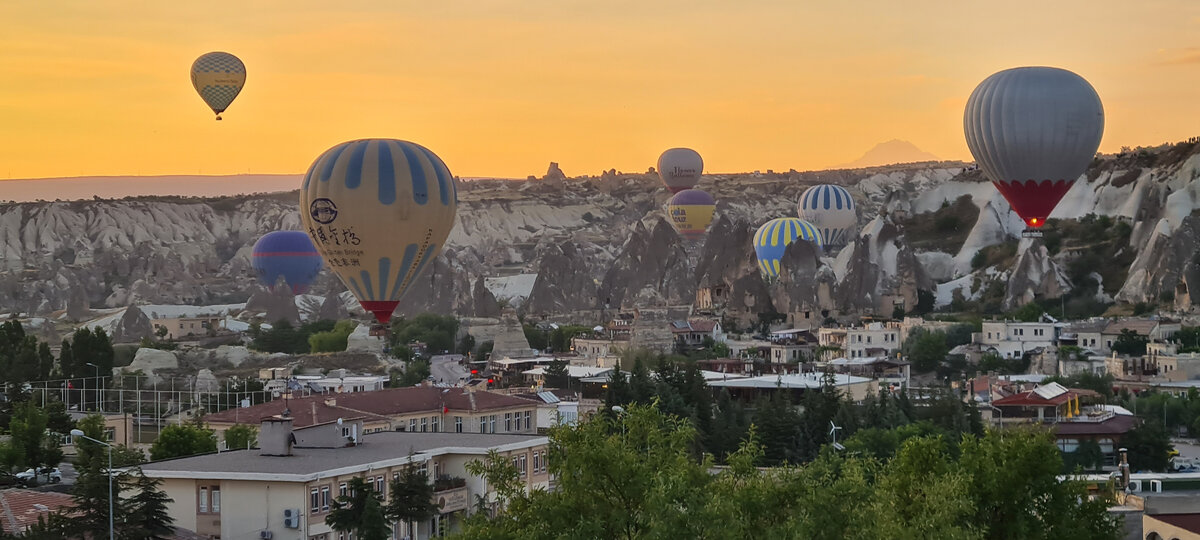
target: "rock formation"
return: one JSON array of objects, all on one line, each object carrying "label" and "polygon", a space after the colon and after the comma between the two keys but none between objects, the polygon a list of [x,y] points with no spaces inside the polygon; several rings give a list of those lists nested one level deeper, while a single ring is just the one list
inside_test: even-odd
[{"label": "rock formation", "polygon": [[586,257],[574,242],[564,242],[549,245],[540,254],[540,263],[537,270],[537,276],[532,289],[522,308],[526,313],[537,315],[569,313],[576,310],[593,306],[597,303],[597,286],[591,275],[592,268],[588,268]]},{"label": "rock formation", "polygon": [[606,273],[598,291],[598,309],[606,309],[682,305],[691,305],[695,298],[695,286],[687,255],[678,235],[664,217],[658,215],[653,218],[652,225],[649,229],[640,222],[636,224],[623,250]]},{"label": "rock formation", "polygon": [[138,342],[144,338],[154,338],[154,331],[150,319],[136,306],[129,306],[125,310],[120,320],[112,333],[112,341],[115,343],[127,343]]}]

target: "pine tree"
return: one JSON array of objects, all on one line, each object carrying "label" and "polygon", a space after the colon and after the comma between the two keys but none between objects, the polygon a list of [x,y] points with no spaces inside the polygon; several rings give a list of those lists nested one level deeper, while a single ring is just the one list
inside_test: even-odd
[{"label": "pine tree", "polygon": [[390,520],[405,522],[415,527],[415,523],[432,518],[438,511],[437,506],[433,503],[434,487],[429,481],[427,474],[418,470],[414,465],[408,465],[403,471],[400,476],[392,481],[390,487],[392,495],[385,508],[384,513]]},{"label": "pine tree", "polygon": [[175,536],[174,521],[168,511],[168,505],[174,501],[159,489],[160,480],[146,476],[139,471],[131,486],[136,489],[137,493],[122,503],[123,511],[120,537],[124,540],[166,540]]},{"label": "pine tree", "polygon": [[352,533],[360,540],[386,540],[389,533],[386,517],[382,509],[382,496],[372,488],[371,484],[361,477],[355,477],[349,481],[347,494],[337,497],[325,522],[337,532]]}]

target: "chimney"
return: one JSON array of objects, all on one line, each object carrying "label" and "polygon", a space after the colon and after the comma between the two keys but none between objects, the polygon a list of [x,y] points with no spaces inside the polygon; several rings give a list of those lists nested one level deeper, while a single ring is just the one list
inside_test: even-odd
[{"label": "chimney", "polygon": [[[326,398],[324,401],[325,405],[331,407],[336,407],[336,398],[330,397],[331,398]],[[314,406],[315,408],[315,404],[314,402]]]},{"label": "chimney", "polygon": [[292,430],[293,424],[293,418],[282,416],[273,416],[262,419],[259,436],[260,454],[267,456],[290,456],[294,442],[294,438]]}]

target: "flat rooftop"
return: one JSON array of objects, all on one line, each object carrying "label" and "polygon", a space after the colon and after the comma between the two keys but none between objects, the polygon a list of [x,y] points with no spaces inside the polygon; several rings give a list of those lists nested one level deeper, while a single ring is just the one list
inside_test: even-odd
[{"label": "flat rooftop", "polygon": [[312,448],[294,447],[291,456],[263,456],[258,449],[228,451],[147,463],[140,467],[150,477],[306,482],[325,477],[355,473],[370,468],[386,468],[413,462],[420,462],[434,456],[451,454],[484,456],[489,450],[506,451],[533,447],[549,443],[546,436],[521,434],[435,433],[425,432],[379,432],[363,435],[359,446],[336,448]]}]

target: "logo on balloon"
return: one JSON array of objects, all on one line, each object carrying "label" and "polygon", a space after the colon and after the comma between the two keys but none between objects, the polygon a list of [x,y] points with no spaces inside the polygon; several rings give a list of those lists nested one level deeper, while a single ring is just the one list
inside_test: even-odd
[{"label": "logo on balloon", "polygon": [[314,199],[309,208],[312,219],[318,223],[323,224],[327,224],[331,223],[336,219],[338,212],[337,208],[334,202],[327,198]]}]

